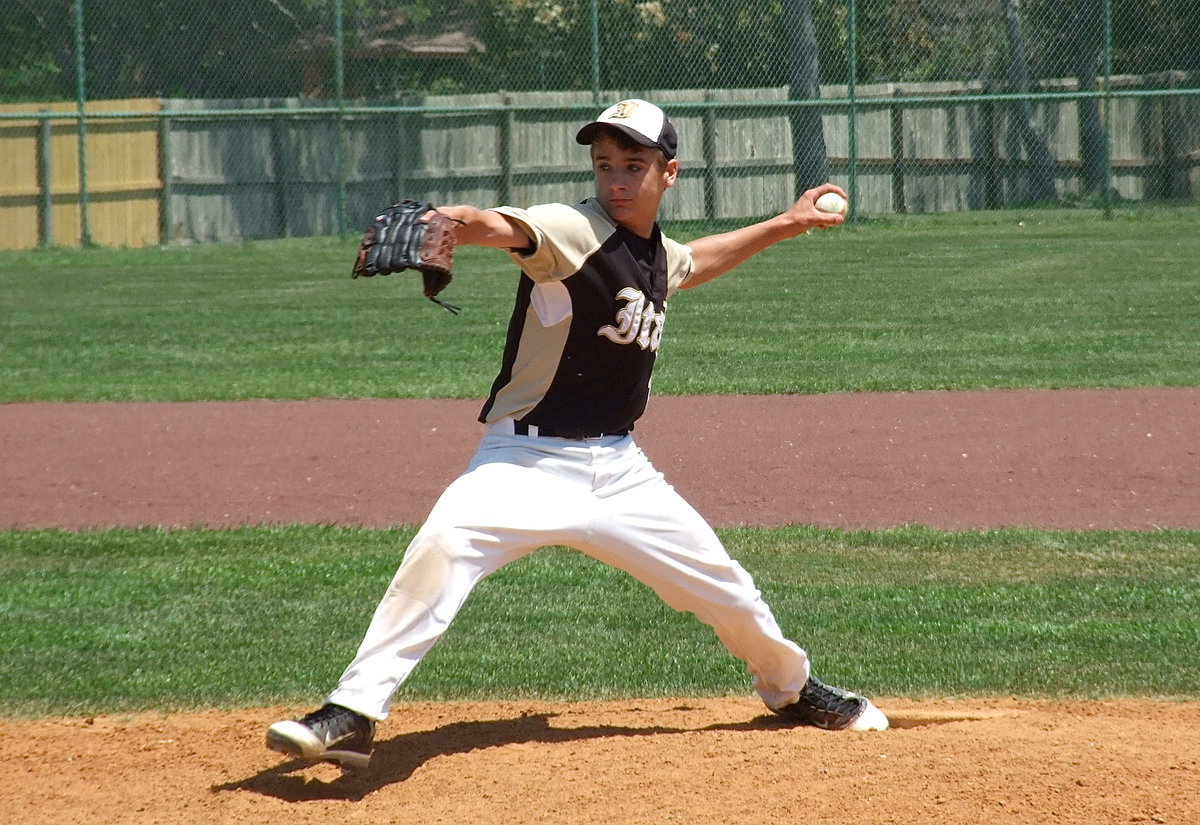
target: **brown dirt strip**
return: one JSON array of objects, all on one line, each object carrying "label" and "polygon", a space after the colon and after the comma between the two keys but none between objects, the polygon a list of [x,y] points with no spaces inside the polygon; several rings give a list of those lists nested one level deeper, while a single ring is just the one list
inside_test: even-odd
[{"label": "brown dirt strip", "polygon": [[[1020,391],[747,397],[655,398],[636,433],[639,443],[682,493],[716,526],[799,523],[852,528],[917,524],[950,529],[1026,526],[1066,529],[1200,527],[1200,388],[1110,391]],[[310,523],[379,526],[421,522],[442,488],[463,469],[479,436],[476,401],[406,401],[401,400],[142,404],[0,404],[0,527],[215,526],[273,523]]]}]

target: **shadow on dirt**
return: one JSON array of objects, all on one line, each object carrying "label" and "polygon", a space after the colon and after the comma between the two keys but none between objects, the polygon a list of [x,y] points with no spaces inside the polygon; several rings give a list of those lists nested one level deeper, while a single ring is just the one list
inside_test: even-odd
[{"label": "shadow on dirt", "polygon": [[700,728],[660,726],[636,727],[606,726],[574,727],[552,727],[549,721],[559,714],[539,713],[514,718],[454,723],[429,730],[405,734],[377,743],[368,769],[360,772],[345,772],[335,780],[326,783],[303,772],[314,764],[303,760],[290,760],[241,780],[213,786],[212,792],[247,791],[288,801],[338,800],[357,801],[389,785],[406,780],[425,763],[434,758],[494,747],[531,743],[565,743],[605,738],[649,736],[704,731],[752,731],[786,727],[786,723],[769,714],[745,722],[707,726]]},{"label": "shadow on dirt", "polygon": [[[368,769],[360,772],[344,772],[333,781],[322,781],[305,772],[314,764],[303,760],[290,760],[241,780],[213,786],[212,792],[247,791],[292,802],[323,800],[358,801],[389,785],[405,781],[425,763],[437,757],[470,752],[488,748],[531,743],[555,744],[609,738],[650,736],[705,731],[757,731],[788,728],[788,723],[771,714],[764,714],[744,722],[711,725],[698,728],[665,726],[629,727],[614,726],[554,727],[549,722],[559,714],[539,713],[512,718],[452,723],[429,730],[405,734],[377,743]],[[983,716],[921,714],[892,716],[892,729],[922,728],[958,722],[979,721]]]}]

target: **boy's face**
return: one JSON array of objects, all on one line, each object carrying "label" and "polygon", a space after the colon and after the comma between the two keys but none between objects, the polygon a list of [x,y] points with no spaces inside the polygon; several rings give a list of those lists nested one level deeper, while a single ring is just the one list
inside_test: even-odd
[{"label": "boy's face", "polygon": [[590,147],[598,201],[615,223],[643,237],[649,237],[657,219],[660,202],[666,190],[675,184],[678,167],[676,159],[665,160],[660,151],[649,147],[622,145],[608,135],[601,133],[596,136]]}]

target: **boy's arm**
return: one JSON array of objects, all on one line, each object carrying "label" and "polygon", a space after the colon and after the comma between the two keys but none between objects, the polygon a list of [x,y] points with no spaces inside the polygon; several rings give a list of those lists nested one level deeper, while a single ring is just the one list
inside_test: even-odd
[{"label": "boy's arm", "polygon": [[511,220],[500,213],[490,210],[483,210],[467,205],[439,206],[437,211],[455,220],[455,241],[457,245],[475,245],[506,249],[522,249],[530,246],[531,239],[517,222]]},{"label": "boy's arm", "polygon": [[686,245],[692,250],[693,264],[691,275],[680,287],[691,288],[707,282],[727,272],[777,242],[797,236],[811,229],[837,226],[845,220],[842,216],[817,210],[814,205],[817,198],[829,191],[845,195],[844,189],[827,183],[807,191],[786,211],[767,220],[728,232],[697,239]]}]

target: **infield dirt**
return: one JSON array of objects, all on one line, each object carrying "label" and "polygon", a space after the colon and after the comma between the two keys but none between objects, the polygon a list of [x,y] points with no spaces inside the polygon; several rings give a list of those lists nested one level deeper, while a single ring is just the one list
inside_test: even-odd
[{"label": "infield dirt", "polygon": [[[1085,825],[1200,822],[1200,704],[1137,700],[1070,702],[1007,698],[922,700],[874,696],[894,722],[887,733],[847,734],[783,727],[750,697],[573,703],[505,702],[399,705],[379,729],[377,754],[367,773],[344,775],[333,766],[289,763],[262,747],[265,726],[309,707],[0,722],[0,823],[75,823],[541,823],[968,823]],[[1200,390],[937,393],[750,398],[655,399],[637,437],[661,471],[715,524],[811,524],[874,528],[909,523],[947,528],[1030,526],[1070,529],[1200,527]],[[0,404],[0,527],[297,523],[388,524],[419,522],[440,490],[466,462],[477,434],[475,402],[322,401],[197,404]]]}]

